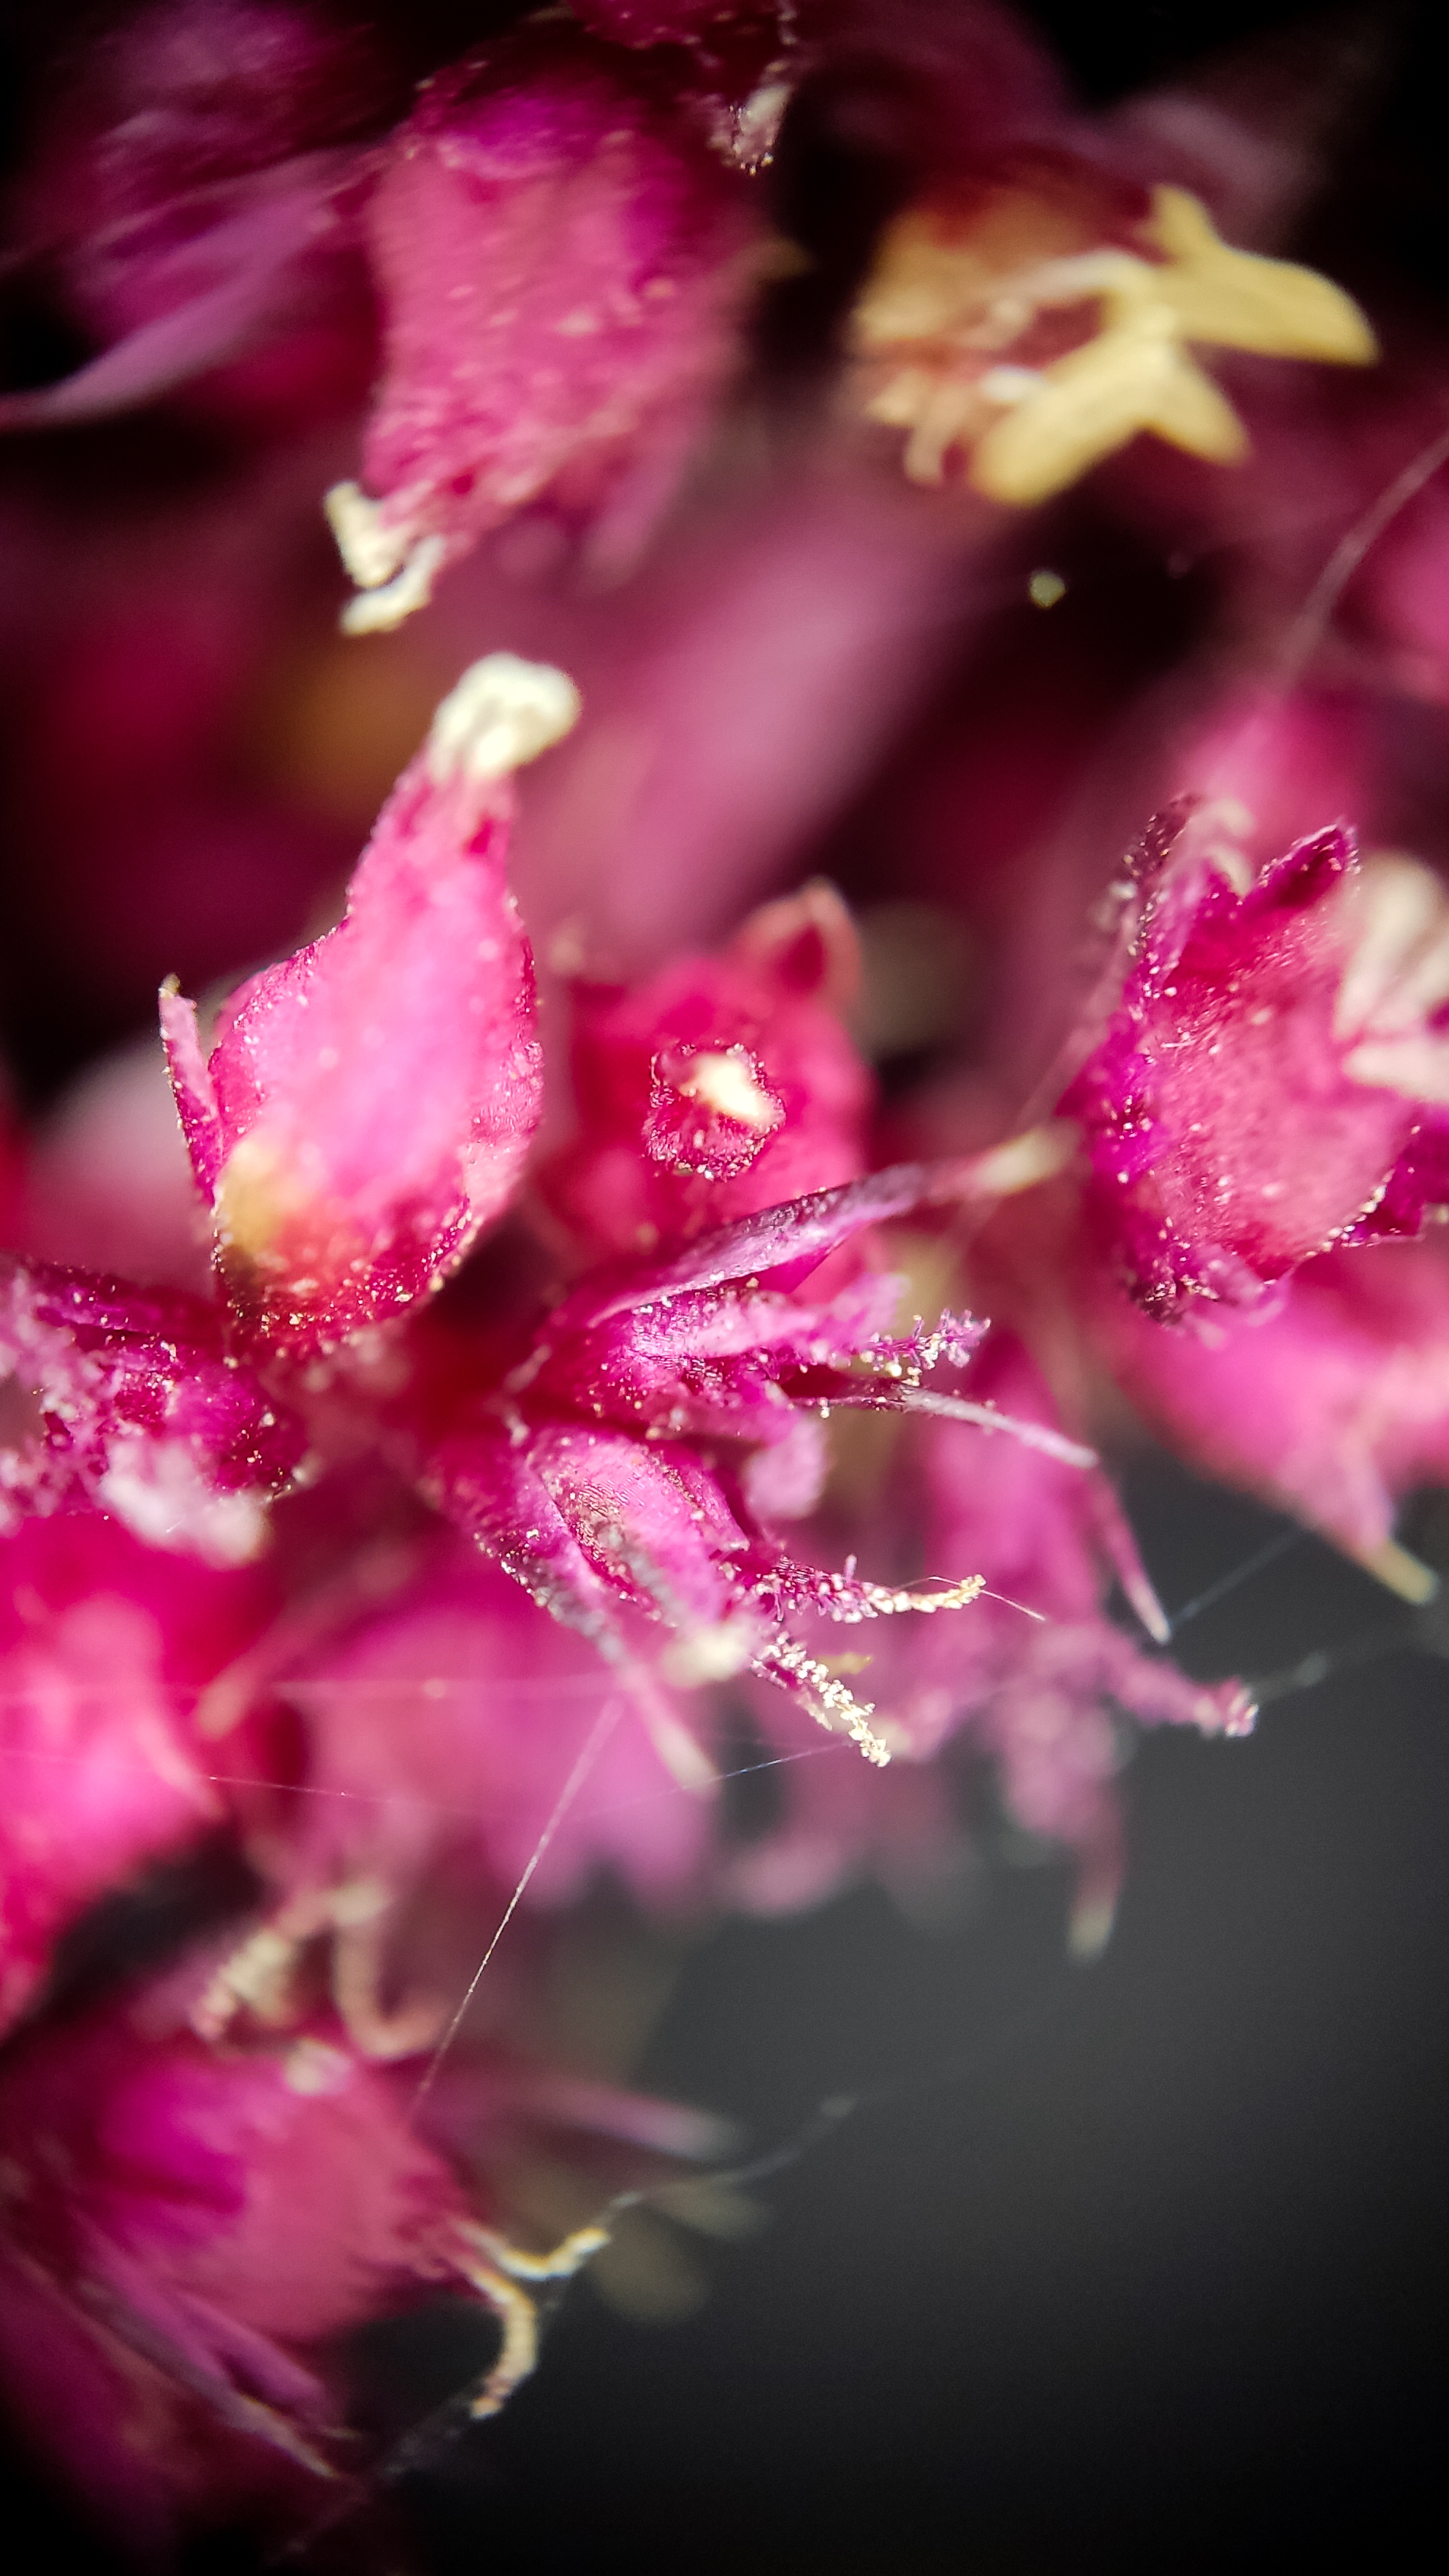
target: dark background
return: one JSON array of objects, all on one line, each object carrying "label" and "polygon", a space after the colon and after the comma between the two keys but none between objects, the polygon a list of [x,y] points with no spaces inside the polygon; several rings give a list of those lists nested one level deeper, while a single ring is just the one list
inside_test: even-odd
[{"label": "dark background", "polygon": [[[473,2432],[402,2489],[397,2526],[337,2532],[296,2566],[563,2571],[616,2557],[643,2569],[847,2576],[1305,2563],[1329,2546],[1367,2570],[1442,2566],[1449,2095],[1444,1996],[1449,1978],[1449,1728],[1432,1612],[1420,1634],[1371,1582],[1300,1538],[1182,1629],[1183,1660],[1269,1678],[1260,1731],[1246,1743],[1146,1738],[1126,1774],[1130,1868],[1114,1939],[1092,1968],[1066,1959],[1067,1871],[1026,1862],[987,1827],[974,1911],[948,1933],[914,1931],[879,1892],[862,1891],[790,1926],[731,1926],[695,1951],[639,2074],[645,2085],[729,2111],[761,2149],[796,2136],[824,2098],[856,2093],[859,2107],[753,2190],[770,2223],[744,2244],[690,2246],[711,2282],[708,2303],[685,2323],[641,2328],[612,2313],[583,2280],[557,2313],[540,2370],[497,2424]],[[1236,1574],[1282,1526],[1159,1465],[1138,1469],[1130,1495],[1169,1606]],[[9,2484],[6,2565],[111,2564],[16,2464]],[[430,2405],[487,2350],[431,2336],[393,2350],[394,2403]],[[253,2552],[219,2538],[188,2558],[188,2576],[251,2576]]]},{"label": "dark background", "polygon": [[[1431,1652],[1367,1651],[1407,1630],[1372,1584],[1301,1541],[1183,1631],[1184,1657],[1276,1674],[1314,1653],[1344,1659],[1317,1687],[1278,1686],[1250,1743],[1146,1740],[1128,1776],[1131,1864],[1115,1938],[1092,1969],[1065,1960],[1063,1871],[989,1864],[976,1919],[947,1937],[911,1933],[880,1896],[863,1892],[789,1929],[728,1929],[694,1964],[642,2071],[648,2082],[728,2107],[763,2141],[786,2134],[820,2097],[859,2088],[869,2097],[833,2136],[758,2190],[774,2223],[749,2245],[711,2251],[712,2302],[683,2327],[622,2326],[584,2288],[561,2313],[538,2379],[415,2500],[439,2570],[476,2566],[481,2545],[508,2567],[561,2569],[611,2545],[643,2565],[929,2576],[929,2571],[1222,2566],[1271,2554],[1298,2564],[1330,2543],[1372,2569],[1442,2565],[1446,2150],[1449,2146],[1444,1993],[1449,1964],[1449,1755],[1443,1666]],[[1138,1517],[1169,1603],[1241,1565],[1275,1525],[1162,1469],[1138,1476]]]},{"label": "dark background", "polygon": [[[436,2571],[555,2569],[616,2557],[640,2567],[868,2576],[1305,2561],[1327,2544],[1371,2570],[1441,2566],[1449,2077],[1444,2046],[1449,1958],[1449,1728],[1432,1612],[1418,1632],[1373,1585],[1304,1539],[1240,1582],[1183,1629],[1182,1654],[1201,1669],[1280,1677],[1249,1743],[1144,1740],[1124,1783],[1131,1846],[1126,1895],[1108,1952],[1089,1970],[1067,1962],[1065,1870],[1025,1864],[988,1831],[973,1910],[949,1931],[926,1935],[867,1890],[792,1926],[730,1927],[695,1952],[638,2074],[642,2085],[728,2111],[760,2147],[792,2136],[823,2098],[858,2093],[861,2107],[756,2191],[772,2222],[749,2242],[704,2250],[711,2299],[686,2323],[642,2329],[607,2311],[585,2281],[562,2306],[540,2372],[498,2424],[469,2438],[403,2498],[416,2552]],[[1371,11],[1353,21],[1391,37],[1392,61],[1319,219],[1325,238],[1432,295],[1445,260],[1443,86],[1431,77],[1434,12]],[[1034,10],[1088,96],[1101,101],[1296,12],[1165,6]],[[1278,1524],[1161,1466],[1140,1467],[1131,1496],[1150,1563],[1171,1608],[1244,1566]],[[16,2463],[5,2527],[8,2564],[107,2563]],[[196,2573],[248,2563],[221,2541],[197,2554]]]}]

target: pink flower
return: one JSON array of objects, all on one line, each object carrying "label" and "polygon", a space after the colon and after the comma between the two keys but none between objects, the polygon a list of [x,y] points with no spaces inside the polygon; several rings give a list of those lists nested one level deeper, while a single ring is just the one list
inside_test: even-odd
[{"label": "pink flower", "polygon": [[1086,1129],[1097,1220],[1132,1292],[1153,1314],[1170,1315],[1196,1296],[1244,1305],[1314,1253],[1420,1228],[1426,1205],[1449,1197],[1449,1056],[1438,1020],[1449,998],[1449,917],[1438,881],[1417,863],[1387,854],[1360,861],[1346,829],[1331,825],[1255,875],[1243,859],[1230,819],[1214,806],[1168,808],[1138,845],[1119,893],[1121,966],[1104,1032],[1060,1105]]},{"label": "pink flower", "polygon": [[863,1131],[871,1084],[836,1014],[852,994],[857,974],[856,935],[843,905],[830,887],[818,885],[755,913],[718,958],[686,958],[629,991],[582,982],[573,987],[573,1069],[580,1133],[540,1176],[546,1197],[596,1252],[622,1254],[673,1244],[735,1217],[858,1177],[864,1165]]},{"label": "pink flower", "polygon": [[194,1842],[223,1820],[222,1798],[207,1777],[208,1750],[197,1739],[191,1719],[199,1687],[247,1641],[263,1603],[254,1577],[202,1571],[141,1544],[115,1523],[98,1517],[78,1521],[32,1520],[0,1542],[0,1741],[6,1795],[0,1813],[0,2030],[8,2029],[44,1984],[57,1938],[102,1898],[125,1887],[145,1864]]},{"label": "pink flower", "polygon": [[498,655],[473,667],[437,714],[428,743],[399,781],[353,879],[342,923],[292,958],[255,976],[224,1006],[210,1059],[202,1058],[193,1006],[165,991],[161,1011],[178,1103],[196,1176],[213,1208],[218,1264],[236,1311],[259,1339],[295,1355],[321,1349],[401,1311],[444,1277],[510,1196],[541,1110],[531,955],[503,876],[510,799],[501,779],[571,723],[576,700],[564,677]]},{"label": "pink flower", "polygon": [[592,2161],[638,2179],[721,2150],[719,2122],[468,2045],[423,2098],[426,2063],[370,2064],[329,2014],[304,2012],[282,2031],[209,2043],[187,2021],[206,1962],[185,1957],[166,1975],[23,2035],[0,2068],[0,2131],[7,2143],[0,2217],[0,2373],[12,2411],[42,2456],[149,2561],[166,2564],[186,2534],[223,2523],[281,2536],[332,2523],[357,2506],[377,2521],[376,2438],[353,2416],[359,2390],[348,2340],[358,2328],[448,2295],[476,2299],[500,2328],[495,2359],[442,2410],[449,2432],[497,2412],[537,2359],[539,2286],[561,2284],[608,2241],[608,2222],[579,2226],[549,2253],[524,2252],[501,2227],[509,2169],[532,2143],[585,2184]]},{"label": "pink flower", "polygon": [[666,1262],[588,1276],[527,1340],[515,1367],[471,1397],[444,1379],[446,1428],[429,1455],[425,1482],[435,1498],[556,1616],[581,1628],[644,1689],[629,1633],[641,1618],[675,1632],[658,1668],[669,1680],[695,1685],[749,1669],[777,1683],[824,1726],[842,1725],[877,1763],[889,1756],[864,1707],[787,1624],[796,1611],[850,1623],[945,1608],[974,1598],[980,1582],[968,1575],[940,1594],[884,1585],[795,1563],[772,1534],[773,1523],[807,1512],[818,1498],[825,1463],[818,1416],[837,1406],[893,1411],[942,1408],[991,1423],[996,1416],[920,1386],[938,1360],[960,1361],[981,1329],[952,1315],[898,1338],[888,1330],[900,1283],[869,1274],[820,1305],[792,1293],[829,1255],[868,1227],[939,1196],[971,1195],[971,1166],[937,1171],[907,1166],[735,1221]]},{"label": "pink flower", "polygon": [[[602,1876],[675,1931],[711,1907],[800,1908],[865,1871],[929,1915],[967,1872],[984,1774],[1008,1823],[1075,1870],[1074,1945],[1105,1937],[1123,1863],[1117,1775],[1137,1723],[1243,1733],[1246,1693],[1188,1679],[1083,1423],[1123,1424],[1107,1374],[1193,1459],[1302,1514],[1403,1589],[1428,1580],[1391,1538],[1396,1497],[1449,1467],[1449,1271],[1420,1228],[1449,1206],[1449,914],[1429,870],[1324,818],[1416,815],[1389,692],[1344,650],[1314,694],[1303,639],[1384,506],[1348,536],[1283,643],[1269,629],[1326,519],[1325,558],[1407,415],[1367,377],[1289,391],[1263,355],[1367,360],[1368,326],[1327,282],[1219,238],[1209,206],[1282,225],[1312,155],[1188,95],[1089,129],[1026,34],[976,0],[590,0],[511,22],[415,100],[309,0],[150,0],[83,45],[9,202],[21,369],[31,315],[85,335],[75,373],[0,401],[0,422],[37,431],[192,385],[184,417],[18,446],[0,521],[27,915],[50,949],[11,977],[18,1087],[43,1101],[177,964],[191,993],[246,970],[215,1017],[163,989],[168,1090],[139,1057],[96,1065],[7,1161],[0,1443],[0,2372],[38,2449],[153,2557],[209,2517],[293,2531],[369,2495],[360,2330],[471,2291],[499,2322],[497,2364],[445,2422],[498,2406],[534,2358],[533,2298],[601,2245],[598,2227],[532,2258],[509,2240],[553,2188],[554,2134],[594,2123],[604,2172],[718,2133],[540,2068],[581,1927],[557,1918]],[[1074,1036],[1070,962],[1117,825],[1186,787],[1115,889],[1116,946]],[[316,506],[375,350],[372,407],[329,503],[364,633],[441,597],[404,637],[337,644]],[[362,782],[466,663],[323,929]],[[747,1842],[714,1767],[743,1724],[758,1735],[782,1821]],[[1233,664],[1171,671],[1124,734],[1125,701],[1189,636],[1213,585],[1234,613]],[[1434,626],[1425,584],[1391,580],[1376,609],[1399,657]],[[510,773],[569,730],[579,697],[554,660],[582,673],[588,721],[516,807]],[[121,1953],[165,1897],[166,1968],[123,1988]],[[859,904],[868,1007],[851,1017],[858,937],[841,899],[798,867],[834,863]],[[1115,451],[1089,505],[1015,518]],[[573,1066],[548,1065],[540,1038],[572,1006]],[[861,412],[906,435],[909,485]],[[438,15],[424,11],[401,56],[422,70]],[[958,454],[977,495],[925,488]],[[1222,388],[1192,352],[1237,350]],[[880,1050],[880,1100],[850,1027]]]},{"label": "pink flower", "polygon": [[472,2393],[477,2412],[493,2411],[531,2340],[531,2302],[500,2267],[478,2198],[409,2118],[410,2082],[369,2066],[326,2021],[250,2047],[210,2048],[182,2023],[165,1989],[110,2001],[85,2019],[39,2031],[9,2059],[0,2085],[8,2174],[0,2239],[0,2364],[14,2409],[38,2446],[149,2555],[162,2554],[182,2526],[244,2510],[267,2524],[334,2506],[358,2452],[343,2430],[347,2394],[340,2342],[353,2327],[444,2289],[475,2293],[507,2318],[514,2340],[493,2380]]},{"label": "pink flower", "polygon": [[0,1365],[13,1375],[17,1444],[0,1450],[0,1530],[31,1514],[103,1510],[153,1545],[189,1551],[217,1566],[243,1562],[266,1543],[266,1506],[297,1466],[304,1446],[300,1424],[228,1346],[224,1318],[212,1305],[178,1291],[132,1289],[77,1273],[14,1262],[0,1269]]},{"label": "pink flower", "polygon": [[522,31],[437,77],[395,140],[369,212],[371,243],[385,314],[384,382],[363,451],[362,483],[336,486],[327,505],[348,569],[363,589],[346,614],[351,632],[394,624],[426,600],[440,570],[516,510],[542,499],[593,515],[627,475],[634,483],[633,514],[667,491],[690,437],[733,362],[737,313],[750,275],[748,218],[733,182],[655,85],[636,78],[608,48],[555,28]]}]

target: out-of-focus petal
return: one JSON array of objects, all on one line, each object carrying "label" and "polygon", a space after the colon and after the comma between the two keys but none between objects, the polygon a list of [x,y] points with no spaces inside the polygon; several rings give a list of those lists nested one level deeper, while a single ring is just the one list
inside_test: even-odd
[{"label": "out-of-focus petal", "polygon": [[1390,1581],[1413,1586],[1412,1565],[1393,1544],[1395,1503],[1418,1485],[1449,1479],[1449,1281],[1442,1251],[1431,1241],[1325,1255],[1302,1266],[1265,1313],[1211,1311],[1165,1331],[1104,1284],[1090,1318],[1109,1364],[1134,1402],[1190,1462],[1288,1511]]},{"label": "out-of-focus petal", "polygon": [[245,1641],[262,1608],[253,1577],[205,1572],[141,1545],[114,1522],[32,1520],[0,1542],[0,2029],[7,2029],[43,1986],[58,1938],[92,1905],[125,1887],[147,1863],[182,1848],[221,1820],[222,1801],[192,1722],[200,1683]]},{"label": "out-of-focus petal", "polygon": [[351,333],[365,366],[370,330],[360,268],[357,151],[341,139],[366,129],[385,108],[391,84],[367,37],[278,0],[164,0],[78,46],[54,86],[15,196],[16,253],[55,277],[68,316],[100,343],[96,355],[59,383],[0,396],[0,428],[82,421],[149,401],[269,340],[285,343],[297,411],[318,381],[309,334]]},{"label": "out-of-focus petal", "polygon": [[25,1516],[77,1510],[107,1510],[148,1543],[194,1553],[217,1566],[244,1562],[266,1543],[268,1503],[300,1461],[305,1441],[297,1419],[228,1348],[224,1318],[215,1307],[177,1291],[131,1289],[78,1273],[13,1262],[0,1275],[0,1361],[10,1373],[18,1412],[16,1444],[0,1450],[0,1526],[13,1526]]},{"label": "out-of-focus petal", "polygon": [[514,511],[545,496],[591,516],[624,474],[678,458],[733,362],[737,314],[750,278],[748,213],[714,155],[608,48],[550,27],[546,39],[526,31],[436,77],[395,141],[368,214],[386,330],[383,384],[365,442],[361,484],[342,484],[328,498],[332,524],[359,595],[346,614],[352,632],[393,624],[424,602],[439,571]]}]

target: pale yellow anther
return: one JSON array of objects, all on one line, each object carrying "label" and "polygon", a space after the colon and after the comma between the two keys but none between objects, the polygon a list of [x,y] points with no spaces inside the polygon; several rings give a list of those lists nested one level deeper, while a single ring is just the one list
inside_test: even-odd
[{"label": "pale yellow anther", "polygon": [[661,1655],[660,1670],[664,1679],[681,1688],[695,1688],[732,1678],[751,1664],[759,1645],[758,1623],[750,1616],[737,1616],[679,1633]]},{"label": "pale yellow anther", "polygon": [[1386,1539],[1374,1547],[1358,1552],[1358,1561],[1383,1585],[1413,1606],[1423,1606],[1434,1598],[1439,1589],[1439,1577],[1432,1569],[1393,1539]]},{"label": "pale yellow anther", "polygon": [[431,600],[434,584],[443,563],[445,548],[443,538],[433,535],[420,539],[407,555],[394,576],[380,587],[360,589],[345,605],[339,621],[342,632],[352,636],[392,631]]},{"label": "pale yellow anther", "polygon": [[466,2221],[458,2224],[456,2261],[459,2273],[493,2310],[501,2328],[501,2346],[490,2370],[469,2397],[469,2414],[478,2421],[498,2413],[519,2385],[532,2373],[538,2358],[538,2308],[529,2286],[569,2280],[610,2241],[610,2230],[601,2223],[578,2228],[548,2255],[532,2256],[496,2232]]},{"label": "pale yellow anther", "polygon": [[258,1128],[239,1138],[222,1167],[213,1208],[219,1242],[250,1261],[263,1260],[289,1219],[302,1215],[312,1201],[281,1144]]},{"label": "pale yellow anther", "polygon": [[1015,1195],[1054,1177],[1071,1162],[1079,1137],[1073,1123],[1058,1119],[1041,1124],[981,1153],[967,1168],[965,1190],[971,1197],[994,1198]]},{"label": "pale yellow anther", "polygon": [[[1363,365],[1377,355],[1372,333],[1354,302],[1310,269],[1234,249],[1219,239],[1204,208],[1182,189],[1158,188],[1137,250],[1088,242],[1070,206],[1006,188],[965,216],[948,209],[912,208],[889,228],[852,321],[853,349],[870,372],[862,389],[866,415],[909,432],[904,469],[914,481],[940,482],[953,448],[964,454],[971,483],[991,499],[1021,507],[1047,499],[1144,431],[1214,463],[1235,464],[1248,452],[1244,425],[1187,345],[1207,343],[1288,358]],[[1037,356],[1044,316],[1096,306],[1096,329],[1063,354]]]}]

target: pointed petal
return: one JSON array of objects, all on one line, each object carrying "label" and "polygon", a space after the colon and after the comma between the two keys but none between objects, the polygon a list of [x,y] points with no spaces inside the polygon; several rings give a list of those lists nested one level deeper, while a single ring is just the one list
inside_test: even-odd
[{"label": "pointed petal", "polygon": [[213,1202],[225,1153],[225,1147],[212,1076],[199,1039],[196,1004],[179,993],[177,981],[173,976],[162,986],[159,997],[160,1026],[176,1106],[196,1180],[208,1203]]},{"label": "pointed petal", "polygon": [[1355,301],[1331,281],[1305,266],[1235,250],[1218,239],[1201,205],[1184,191],[1163,187],[1154,192],[1154,228],[1157,240],[1169,254],[1169,266],[1158,275],[1159,290],[1177,317],[1183,336],[1279,357],[1351,364],[1372,364],[1378,353],[1375,337]]}]

